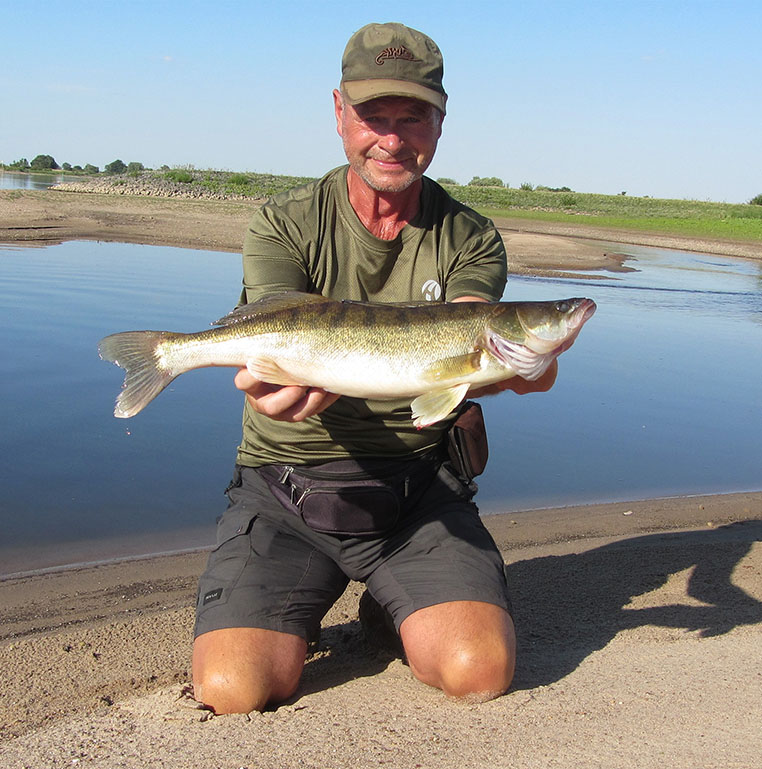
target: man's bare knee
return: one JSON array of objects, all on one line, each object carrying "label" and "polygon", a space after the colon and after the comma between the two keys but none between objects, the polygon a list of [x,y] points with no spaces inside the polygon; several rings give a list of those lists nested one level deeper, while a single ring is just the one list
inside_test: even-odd
[{"label": "man's bare knee", "polygon": [[306,642],[297,636],[266,630],[243,628],[231,628],[206,633],[198,637],[194,643],[193,664],[194,693],[197,700],[208,706],[216,713],[245,713],[263,709],[270,703],[283,701],[293,694],[298,685],[306,654]]},{"label": "man's bare knee", "polygon": [[440,687],[447,696],[471,702],[478,702],[490,700],[502,695],[510,687],[514,670],[514,659],[510,650],[506,646],[502,649],[493,648],[487,657],[468,648],[462,648],[455,651],[439,672]]},{"label": "man's bare knee", "polygon": [[408,617],[401,626],[402,636],[411,670],[417,678],[423,682],[441,689],[449,696],[474,701],[483,701],[499,696],[507,690],[513,678],[515,662],[515,633],[510,615],[498,606],[477,602],[455,602],[433,606],[416,612]]}]

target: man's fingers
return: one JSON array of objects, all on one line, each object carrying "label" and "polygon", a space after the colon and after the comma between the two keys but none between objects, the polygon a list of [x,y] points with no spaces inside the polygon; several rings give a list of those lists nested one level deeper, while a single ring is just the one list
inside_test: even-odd
[{"label": "man's fingers", "polygon": [[297,402],[289,409],[281,414],[280,418],[289,421],[301,421],[321,412],[337,400],[340,396],[336,394],[330,393],[318,388],[310,388],[306,393],[302,399]]},{"label": "man's fingers", "polygon": [[301,421],[324,410],[338,399],[339,395],[327,392],[321,389],[295,385],[283,386],[263,382],[257,379],[245,368],[241,368],[236,374],[234,381],[236,387],[246,393],[248,402],[256,412],[279,421]]}]

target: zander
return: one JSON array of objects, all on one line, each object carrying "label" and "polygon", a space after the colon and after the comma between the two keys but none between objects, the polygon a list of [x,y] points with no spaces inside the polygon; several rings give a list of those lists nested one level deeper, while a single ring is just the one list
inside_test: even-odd
[{"label": "zander", "polygon": [[333,300],[318,295],[286,292],[243,306],[216,322],[213,329],[189,334],[164,331],[129,331],[106,336],[99,344],[100,357],[126,369],[125,383],[115,405],[115,417],[126,418],[136,415],[176,377],[192,369],[213,366],[247,367],[255,378],[273,384],[318,387],[333,393],[366,399],[387,400],[409,396],[415,427],[423,427],[444,419],[466,397],[467,391],[518,375],[530,380],[538,379],[559,354],[568,348],[597,306],[587,297],[541,302],[378,304]]}]

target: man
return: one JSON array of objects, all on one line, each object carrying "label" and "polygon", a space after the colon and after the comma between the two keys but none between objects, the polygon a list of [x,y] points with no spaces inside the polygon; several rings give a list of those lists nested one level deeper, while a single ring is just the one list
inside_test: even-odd
[{"label": "man", "polygon": [[[200,582],[193,664],[195,696],[219,713],[248,712],[288,698],[297,688],[309,643],[324,615],[352,579],[360,580],[394,621],[413,675],[449,695],[483,700],[504,693],[514,671],[515,635],[509,611],[502,558],[472,503],[467,478],[459,479],[442,462],[441,448],[454,418],[417,431],[412,425],[409,403],[360,401],[314,388],[269,385],[241,369],[234,382],[246,395],[243,432],[228,508],[218,527],[218,545]],[[244,246],[244,299],[248,302],[289,290],[370,302],[432,301],[495,301],[501,298],[506,276],[505,249],[492,223],[450,198],[444,190],[423,175],[434,156],[448,99],[442,86],[443,62],[438,46],[424,34],[399,24],[370,24],[353,35],[343,55],[341,88],[333,93],[336,121],[349,163],[316,182],[275,197],[254,214]],[[292,480],[300,473],[313,478],[362,476],[364,484],[405,476],[405,486],[387,523],[364,529],[365,503],[347,507],[347,494],[331,497],[329,515],[342,521],[332,527],[309,525],[293,503],[303,490]],[[555,366],[536,384],[514,378],[491,389],[548,390],[555,377]],[[385,515],[392,481],[367,503]]]}]

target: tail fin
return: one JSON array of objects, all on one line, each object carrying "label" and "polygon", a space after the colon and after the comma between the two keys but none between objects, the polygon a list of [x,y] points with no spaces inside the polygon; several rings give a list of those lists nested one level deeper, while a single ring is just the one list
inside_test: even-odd
[{"label": "tail fin", "polygon": [[125,369],[126,373],[122,391],[117,398],[113,415],[118,418],[128,418],[137,414],[149,403],[180,373],[167,368],[157,353],[159,343],[167,338],[167,332],[149,331],[131,331],[110,335],[101,340],[98,347],[100,357]]}]

